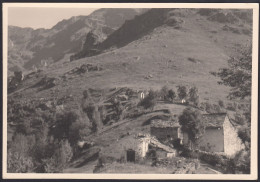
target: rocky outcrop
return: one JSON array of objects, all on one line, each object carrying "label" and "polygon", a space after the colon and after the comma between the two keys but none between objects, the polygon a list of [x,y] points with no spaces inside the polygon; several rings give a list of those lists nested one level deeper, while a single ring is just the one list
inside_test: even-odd
[{"label": "rocky outcrop", "polygon": [[92,31],[88,33],[86,37],[85,42],[81,51],[70,57],[70,61],[71,61],[85,57],[88,57],[96,55],[101,52],[100,51],[98,48],[98,44],[102,41],[102,37],[100,36],[98,32],[97,32]]},{"label": "rocky outcrop", "polygon": [[52,77],[48,77],[46,76],[44,77],[38,82],[33,86],[31,87],[37,87],[40,89],[38,90],[43,90],[48,89],[54,87],[57,83],[57,79]]}]

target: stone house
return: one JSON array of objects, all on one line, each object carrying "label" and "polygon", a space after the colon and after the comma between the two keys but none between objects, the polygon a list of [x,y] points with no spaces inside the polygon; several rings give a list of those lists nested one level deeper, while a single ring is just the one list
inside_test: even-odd
[{"label": "stone house", "polygon": [[231,156],[243,149],[243,145],[237,133],[236,128],[232,122],[230,120],[227,114],[228,113],[218,113],[214,114],[204,114],[203,117],[203,122],[205,123],[206,129],[205,127],[205,132],[201,138],[199,140],[199,146],[200,150],[206,151],[209,152],[217,152],[222,153],[228,156]]},{"label": "stone house", "polygon": [[124,142],[123,148],[122,148],[125,153],[124,158],[127,160],[125,161],[133,162],[144,159],[145,158],[147,153],[151,148],[156,148],[159,152],[160,150],[160,158],[164,158],[168,157],[169,158],[173,157],[177,155],[177,151],[174,149],[161,143],[156,139],[147,134],[139,134],[136,136],[132,137],[130,136],[126,143]]},{"label": "stone house", "polygon": [[142,159],[145,157],[147,152],[149,148],[150,139],[149,135],[147,135],[139,134],[139,135],[132,137],[131,137],[126,141],[125,146],[123,146],[125,153],[125,157],[126,161],[134,162],[134,161]]},{"label": "stone house", "polygon": [[[200,150],[210,152],[214,152],[224,154],[228,156],[231,156],[235,154],[239,151],[243,149],[244,146],[238,136],[236,129],[234,125],[230,120],[226,113],[218,113],[214,114],[206,114],[202,115],[203,121],[205,125],[205,131],[203,135],[199,140],[198,144]],[[163,140],[168,139],[173,140],[179,138],[182,143],[192,148],[191,143],[189,140],[187,133],[181,131],[181,127],[178,122],[164,121],[158,120],[152,122],[151,129],[151,135],[156,137],[159,140]]]},{"label": "stone house", "polygon": [[151,124],[150,132],[152,136],[154,136],[159,140],[161,141],[166,140],[174,140],[180,138],[178,139],[183,139],[183,135],[181,131],[181,128],[178,122],[170,121],[157,120],[153,120]]}]

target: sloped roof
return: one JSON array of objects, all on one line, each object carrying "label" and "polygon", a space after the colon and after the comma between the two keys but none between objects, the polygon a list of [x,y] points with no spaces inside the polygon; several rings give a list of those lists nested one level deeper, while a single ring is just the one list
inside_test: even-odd
[{"label": "sloped roof", "polygon": [[176,128],[180,127],[179,123],[176,121],[170,121],[158,120],[154,120],[153,122],[152,120],[151,127],[162,128],[167,128],[169,127]]},{"label": "sloped roof", "polygon": [[[205,125],[205,127],[211,128],[222,127],[225,120],[225,118],[227,115],[227,113],[214,113],[210,114],[203,114],[202,117],[203,121]],[[180,125],[177,121],[173,121],[157,120],[153,120],[151,124],[151,127],[162,128],[166,128],[170,127],[172,128],[176,128],[180,127]]]},{"label": "sloped roof", "polygon": [[202,115],[203,121],[206,127],[222,127],[226,116],[227,116],[227,113],[214,113],[212,114],[204,114]]}]

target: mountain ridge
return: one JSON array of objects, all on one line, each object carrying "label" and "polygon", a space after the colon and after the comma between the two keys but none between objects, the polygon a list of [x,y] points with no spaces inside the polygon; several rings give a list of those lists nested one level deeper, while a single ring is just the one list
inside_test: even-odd
[{"label": "mountain ridge", "polygon": [[[41,66],[41,61],[49,63],[55,62],[63,58],[65,54],[72,53],[81,48],[84,38],[88,32],[94,29],[99,30],[100,37],[104,39],[111,33],[116,29],[127,19],[133,18],[136,14],[141,12],[131,9],[125,9],[121,10],[113,9],[100,9],[93,12],[87,16],[75,16],[68,19],[65,19],[59,22],[50,29],[38,28],[40,29],[27,28],[23,28],[11,25],[8,27],[9,31],[9,38],[8,36],[9,44],[8,58],[9,60],[9,69],[14,71],[16,66],[23,68],[25,70],[30,69],[34,66]],[[111,21],[120,14],[120,18],[117,18],[116,24]],[[109,15],[109,19],[107,15]]]},{"label": "mountain ridge", "polygon": [[[155,8],[136,16],[134,19],[128,20],[118,29],[112,33],[104,40],[90,49],[94,48],[98,50],[96,54],[99,54],[106,50],[122,47],[142,37],[151,32],[157,27],[161,26],[166,25],[170,26],[176,29],[180,29],[185,22],[185,18],[193,15],[198,16],[209,22],[215,22],[226,26],[222,28],[226,31],[233,31],[233,33],[250,35],[252,31],[247,26],[252,24],[252,20],[250,20],[250,16],[252,19],[252,13],[241,10],[236,10],[208,9],[166,9],[157,9]],[[83,49],[73,56],[77,58],[88,57],[87,49],[83,47]],[[241,24],[238,26],[244,26],[243,22],[245,25],[244,29],[239,30],[242,27],[232,27],[234,23]],[[93,56],[91,52],[90,56]]]}]

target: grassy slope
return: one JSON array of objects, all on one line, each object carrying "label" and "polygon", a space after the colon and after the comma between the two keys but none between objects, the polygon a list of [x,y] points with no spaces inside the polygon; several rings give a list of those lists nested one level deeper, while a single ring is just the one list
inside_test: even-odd
[{"label": "grassy slope", "polygon": [[[65,73],[75,67],[87,63],[92,63],[100,65],[105,69],[99,72],[93,72],[71,78],[52,89],[51,90],[57,90],[58,94],[69,93],[75,95],[77,99],[85,88],[105,88],[125,86],[135,88],[153,88],[158,89],[164,85],[168,85],[173,88],[180,84],[191,86],[196,85],[199,89],[201,99],[208,99],[212,100],[225,99],[229,88],[217,84],[218,79],[211,75],[209,71],[216,71],[221,67],[226,67],[228,56],[234,53],[233,49],[234,45],[242,42],[246,42],[249,37],[245,35],[240,35],[232,33],[227,33],[221,30],[223,24],[206,21],[204,17],[197,15],[185,19],[185,23],[182,29],[177,30],[172,27],[166,26],[156,28],[152,33],[138,40],[133,42],[122,48],[93,57],[85,58],[69,63],[58,63],[50,67],[46,72],[47,75],[60,78]],[[36,93],[35,97],[41,96],[46,97],[50,96],[50,90],[47,90]],[[188,58],[194,58],[200,61],[198,63],[194,63],[188,60]],[[152,75],[154,78],[147,79],[143,78],[148,75]],[[212,29],[218,33],[211,33]],[[166,62],[170,60],[168,67]],[[140,57],[139,61],[136,57]],[[67,57],[64,61],[68,61]]]}]

